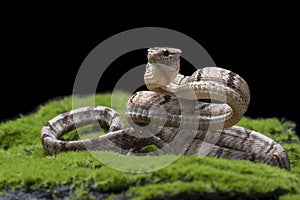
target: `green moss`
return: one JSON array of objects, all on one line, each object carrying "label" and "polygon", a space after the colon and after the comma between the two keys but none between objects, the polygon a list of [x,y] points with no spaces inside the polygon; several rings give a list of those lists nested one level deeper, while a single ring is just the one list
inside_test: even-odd
[{"label": "green moss", "polygon": [[89,186],[86,184],[81,184],[79,187],[75,188],[74,197],[68,198],[68,200],[92,200],[96,199],[93,195],[89,194],[88,189]]},{"label": "green moss", "polygon": [[198,192],[207,192],[207,193],[223,191],[224,192],[236,191],[246,193],[256,192],[257,193],[268,193],[280,189],[288,191],[300,192],[298,184],[299,179],[295,175],[280,169],[275,169],[262,164],[256,164],[245,161],[236,161],[228,162],[228,160],[212,158],[200,158],[195,156],[187,157],[182,157],[173,164],[161,170],[153,172],[152,178],[155,178],[152,183],[142,186],[132,187],[131,192],[137,197],[141,196],[147,199],[167,193]]},{"label": "green moss", "polygon": [[[252,119],[245,117],[240,121],[239,125],[258,131],[281,143],[288,152],[291,163],[291,172],[262,164],[256,164],[246,161],[242,161],[192,156],[183,156],[178,159],[171,155],[160,154],[153,156],[125,156],[111,152],[67,152],[52,156],[46,156],[43,151],[40,140],[40,131],[44,123],[55,116],[72,108],[72,103],[76,102],[76,107],[87,106],[91,99],[83,98],[77,98],[65,97],[50,101],[40,107],[33,113],[26,115],[22,115],[17,119],[4,122],[0,124],[0,196],[5,194],[9,188],[45,188],[49,190],[54,187],[68,185],[73,189],[73,195],[68,199],[92,199],[96,197],[95,191],[105,194],[112,199],[121,196],[138,199],[149,199],[168,194],[197,193],[205,194],[214,193],[230,194],[236,192],[247,194],[257,194],[275,193],[278,195],[289,193],[280,199],[298,199],[300,194],[300,144],[299,139],[294,132],[294,124],[290,122],[283,122],[275,118],[263,119]],[[112,102],[110,94],[97,94],[94,103],[98,105],[111,106],[124,117],[125,104],[130,95],[118,92],[114,94]],[[165,161],[176,161],[169,165],[150,173],[127,173],[108,167],[105,163],[110,159],[116,161],[115,164],[133,172],[148,171],[142,164],[146,163],[153,168]],[[66,135],[65,139],[71,139],[78,138],[76,131]],[[146,152],[157,150],[155,146],[150,146],[142,150]],[[90,131],[94,134],[100,134],[92,127],[85,127],[86,131]],[[95,135],[88,134],[84,136],[88,138]],[[283,191],[277,194],[276,191]]]},{"label": "green moss", "polygon": [[255,130],[267,136],[272,138],[278,142],[283,144],[284,143],[297,143],[299,142],[299,138],[297,137],[293,131],[296,125],[292,123],[287,121],[281,121],[277,118],[272,118],[262,119],[264,118],[258,119],[253,119],[245,117],[243,117],[238,124],[239,125],[250,129]]},{"label": "green moss", "polygon": [[289,194],[287,195],[285,195],[281,197],[280,196],[280,200],[299,200],[300,198],[300,194],[293,195]]}]

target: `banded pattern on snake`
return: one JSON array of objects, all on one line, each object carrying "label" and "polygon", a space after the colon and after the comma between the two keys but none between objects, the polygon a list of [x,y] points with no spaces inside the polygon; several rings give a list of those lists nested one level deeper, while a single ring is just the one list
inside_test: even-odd
[{"label": "banded pattern on snake", "polygon": [[[195,154],[220,157],[231,159],[244,159],[255,162],[260,162],[290,170],[290,165],[287,153],[280,144],[258,132],[241,127],[235,125],[247,110],[250,99],[250,93],[247,83],[238,74],[219,67],[207,67],[197,70],[190,76],[185,76],[179,73],[181,50],[167,47],[156,47],[148,49],[148,61],[144,78],[146,85],[150,91],[141,91],[134,94],[128,101],[125,116],[131,127],[125,129],[122,120],[117,112],[110,108],[101,106],[80,108],[57,116],[44,125],[41,131],[41,138],[44,149],[47,154],[56,154],[63,151],[90,150],[109,150],[126,154],[132,151],[137,151],[146,145],[153,144],[168,153],[190,155]],[[65,141],[58,139],[64,134],[76,128],[92,123],[99,123],[103,126],[108,128],[108,133],[95,138],[75,141]]]}]

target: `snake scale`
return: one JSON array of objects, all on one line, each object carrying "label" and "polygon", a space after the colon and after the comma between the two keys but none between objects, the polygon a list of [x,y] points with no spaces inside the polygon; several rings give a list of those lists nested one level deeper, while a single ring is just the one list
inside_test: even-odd
[{"label": "snake scale", "polygon": [[[144,78],[145,83],[150,91],[141,91],[134,93],[127,102],[125,116],[131,127],[125,128],[121,118],[117,112],[110,108],[102,106],[80,108],[58,115],[46,123],[41,129],[41,139],[43,147],[46,153],[51,155],[66,151],[93,150],[108,150],[126,154],[130,152],[137,152],[142,148],[152,143],[165,152],[179,155],[183,154],[188,155],[194,154],[232,159],[243,159],[255,162],[260,162],[290,170],[290,165],[288,155],[281,145],[261,133],[235,125],[247,110],[250,99],[250,94],[248,86],[244,79],[234,72],[218,67],[207,67],[197,70],[190,76],[185,76],[179,73],[181,50],[167,47],[148,48],[148,61]],[[61,136],[78,127],[87,125],[93,123],[100,123],[101,127],[107,127],[108,133],[95,138],[73,141],[65,141],[60,139]]]}]

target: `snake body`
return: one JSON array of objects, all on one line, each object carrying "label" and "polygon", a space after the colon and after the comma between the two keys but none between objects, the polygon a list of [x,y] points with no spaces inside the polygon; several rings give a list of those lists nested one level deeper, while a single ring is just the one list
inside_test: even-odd
[{"label": "snake body", "polygon": [[[42,146],[47,154],[56,154],[63,151],[94,150],[110,150],[126,154],[130,151],[137,151],[147,145],[153,144],[168,153],[190,155],[194,154],[212,156],[233,159],[244,159],[255,162],[261,162],[289,170],[290,166],[287,153],[280,144],[258,132],[241,127],[235,125],[247,110],[250,99],[250,93],[247,83],[238,74],[222,68],[214,67],[207,67],[196,71],[190,76],[185,76],[179,73],[181,50],[173,48],[161,47],[148,48],[148,61],[144,78],[146,85],[150,91],[141,91],[133,94],[127,103],[125,115],[128,122],[132,127],[125,129],[122,120],[117,112],[110,108],[101,106],[80,108],[58,115],[43,126],[41,133]],[[74,129],[92,123],[99,123],[103,127],[107,127],[109,133],[95,138],[75,141],[65,141],[58,139],[64,134]]]}]

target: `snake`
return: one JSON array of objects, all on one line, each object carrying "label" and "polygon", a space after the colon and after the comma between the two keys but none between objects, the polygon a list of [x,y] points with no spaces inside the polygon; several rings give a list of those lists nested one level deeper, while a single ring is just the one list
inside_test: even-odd
[{"label": "snake", "polygon": [[[147,145],[154,145],[164,152],[179,155],[198,155],[238,160],[246,160],[257,163],[263,163],[288,170],[290,170],[290,164],[287,151],[277,142],[259,132],[236,125],[247,111],[250,101],[250,92],[249,87],[243,78],[230,70],[218,67],[206,67],[198,69],[191,75],[187,76],[180,73],[180,59],[182,52],[179,48],[163,47],[148,48],[147,61],[144,77],[145,84],[149,90],[136,92],[129,99],[126,105],[125,116],[130,127],[125,127],[121,117],[114,109],[103,106],[88,106],[71,110],[56,116],[45,123],[41,130],[41,142],[46,155],[53,155],[67,151],[81,151],[85,150],[96,151],[113,151],[128,155],[132,152],[138,152]],[[98,124],[107,129],[107,133],[93,138],[70,141],[61,139],[63,135],[75,129],[90,124]]]}]

